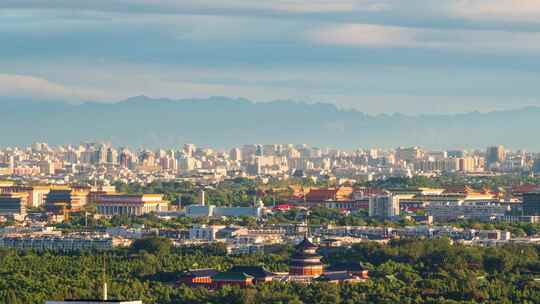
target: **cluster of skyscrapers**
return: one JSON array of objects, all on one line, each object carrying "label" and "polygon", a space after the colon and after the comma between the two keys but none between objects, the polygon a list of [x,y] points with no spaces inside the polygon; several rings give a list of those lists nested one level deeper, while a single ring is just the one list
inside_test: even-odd
[{"label": "cluster of skyscrapers", "polygon": [[179,149],[141,149],[136,151],[126,148],[115,148],[108,144],[90,143],[52,147],[44,143],[37,143],[27,148],[9,147],[0,150],[0,176],[59,184],[77,182],[107,184],[115,181],[147,183],[157,179],[163,180],[181,178],[217,180],[227,177],[263,177],[285,179],[291,176],[318,178],[330,178],[343,181],[352,180],[358,181],[379,179],[394,176],[408,176],[446,172],[476,173],[483,174],[490,172],[525,172],[531,174],[540,173],[540,164],[536,154],[523,151],[510,151],[501,146],[489,147],[484,150],[460,150],[432,151],[416,147],[399,147],[395,149],[357,149],[352,151],[287,144],[258,145],[252,144],[225,150],[219,150],[187,144]]}]

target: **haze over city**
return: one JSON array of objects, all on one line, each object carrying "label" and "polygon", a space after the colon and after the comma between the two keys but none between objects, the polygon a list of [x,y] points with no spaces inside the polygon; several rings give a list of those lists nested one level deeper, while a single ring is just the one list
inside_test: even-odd
[{"label": "haze over city", "polygon": [[0,0],[0,304],[349,304],[353,303],[420,304],[540,303],[540,70],[540,0]]}]

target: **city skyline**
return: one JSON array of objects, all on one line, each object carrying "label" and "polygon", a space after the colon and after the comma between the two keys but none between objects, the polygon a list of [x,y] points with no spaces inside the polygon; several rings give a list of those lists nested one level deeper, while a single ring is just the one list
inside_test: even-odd
[{"label": "city skyline", "polygon": [[85,304],[284,303],[295,304],[396,303],[540,303],[540,141],[536,140],[540,119],[540,0],[8,0],[0,1],[0,304]]},{"label": "city skyline", "polygon": [[198,144],[191,142],[180,142],[174,145],[153,147],[122,145],[116,144],[112,141],[108,140],[82,140],[77,142],[58,144],[51,144],[46,141],[41,141],[20,145],[0,145],[0,151],[4,150],[8,151],[17,149],[22,150],[31,149],[37,145],[41,145],[54,150],[68,148],[92,148],[99,147],[112,148],[118,150],[126,149],[136,152],[153,151],[181,151],[188,146],[191,146],[198,150],[209,150],[219,153],[229,153],[232,149],[236,149],[249,146],[266,148],[271,147],[277,147],[301,149],[314,149],[329,153],[332,151],[336,151],[348,153],[367,152],[371,150],[375,150],[383,152],[390,152],[405,148],[417,148],[427,152],[448,152],[459,151],[473,154],[486,153],[486,149],[493,148],[498,148],[503,149],[504,153],[527,153],[538,154],[540,151],[521,149],[513,149],[501,143],[488,146],[480,146],[468,148],[457,147],[444,149],[430,147],[419,145],[403,145],[391,147],[386,147],[363,145],[351,148],[344,148],[328,145],[313,145],[309,143],[293,143],[289,142],[285,143],[277,142],[247,142],[239,145],[225,146],[218,146],[211,143],[202,144]]}]

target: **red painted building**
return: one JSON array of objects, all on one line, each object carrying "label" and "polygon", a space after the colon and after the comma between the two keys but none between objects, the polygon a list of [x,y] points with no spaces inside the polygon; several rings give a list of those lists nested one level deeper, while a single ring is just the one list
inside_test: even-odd
[{"label": "red painted building", "polygon": [[210,287],[213,281],[211,278],[219,273],[217,270],[210,268],[203,269],[196,269],[190,270],[186,272],[181,276],[179,280],[179,284],[184,284],[190,286],[205,286]]},{"label": "red painted building", "polygon": [[312,276],[316,277],[321,275],[324,270],[324,266],[321,261],[321,256],[317,255],[316,251],[319,247],[312,243],[305,237],[304,240],[296,246],[295,251],[291,258],[289,266],[289,274],[296,276]]},{"label": "red painted building", "polygon": [[245,273],[235,272],[223,272],[216,275],[212,277],[212,289],[218,289],[226,285],[236,285],[243,288],[250,286],[254,284],[254,277],[249,275]]}]

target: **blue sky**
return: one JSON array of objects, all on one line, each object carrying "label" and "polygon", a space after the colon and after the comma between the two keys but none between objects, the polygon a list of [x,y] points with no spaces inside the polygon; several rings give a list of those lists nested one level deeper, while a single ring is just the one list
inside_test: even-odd
[{"label": "blue sky", "polygon": [[81,102],[87,100],[110,102],[137,95],[156,97],[183,98],[218,96],[243,97],[262,102],[280,99],[290,99],[308,102],[330,102],[346,108],[355,108],[368,113],[448,113],[507,109],[540,104],[540,2],[535,0],[382,0],[378,1],[362,0],[270,0],[264,1],[242,0],[92,0],[1,0],[0,5],[0,95]]}]

